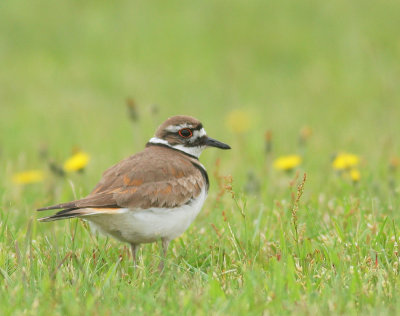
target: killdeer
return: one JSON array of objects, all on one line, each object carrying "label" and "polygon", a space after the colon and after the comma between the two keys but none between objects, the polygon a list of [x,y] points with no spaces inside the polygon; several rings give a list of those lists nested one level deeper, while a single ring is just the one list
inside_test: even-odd
[{"label": "killdeer", "polygon": [[[134,263],[136,266],[136,253],[139,245],[143,243],[149,243],[161,240],[164,258],[171,240],[181,235],[193,221],[201,209],[208,193],[209,181],[205,167],[198,160],[203,150],[208,147],[215,147],[230,150],[230,146],[207,136],[202,124],[197,119],[187,116],[175,116],[166,120],[157,130],[154,137],[150,139],[144,150],[121,161],[104,172],[101,180],[87,197],[69,202],[41,208],[37,211],[56,209],[63,209],[52,216],[40,218],[39,221],[45,222],[78,217],[86,220],[98,230],[119,240],[130,244]],[[164,268],[162,259],[159,268]]]}]

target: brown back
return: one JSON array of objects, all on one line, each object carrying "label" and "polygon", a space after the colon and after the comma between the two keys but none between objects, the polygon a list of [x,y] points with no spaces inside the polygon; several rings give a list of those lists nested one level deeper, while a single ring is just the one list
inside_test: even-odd
[{"label": "brown back", "polygon": [[104,172],[101,180],[87,197],[80,200],[60,204],[40,209],[41,210],[54,209],[96,208],[138,208],[145,209],[153,207],[171,208],[183,205],[199,195],[202,187],[208,187],[207,173],[197,160],[179,151],[167,147],[156,145],[149,145],[144,150],[121,161]]}]

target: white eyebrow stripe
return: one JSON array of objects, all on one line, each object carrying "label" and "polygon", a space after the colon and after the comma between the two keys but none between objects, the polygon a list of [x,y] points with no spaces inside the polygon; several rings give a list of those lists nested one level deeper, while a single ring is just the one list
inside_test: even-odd
[{"label": "white eyebrow stripe", "polygon": [[193,125],[185,123],[184,124],[176,125],[171,125],[165,128],[166,131],[173,132],[178,132],[180,129],[185,128],[193,128]]}]

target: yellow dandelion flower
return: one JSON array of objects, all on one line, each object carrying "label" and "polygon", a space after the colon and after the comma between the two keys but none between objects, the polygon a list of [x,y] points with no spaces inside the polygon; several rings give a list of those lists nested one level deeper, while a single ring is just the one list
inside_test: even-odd
[{"label": "yellow dandelion flower", "polygon": [[361,177],[361,174],[359,170],[354,168],[349,171],[349,176],[353,182],[357,182],[360,181]]},{"label": "yellow dandelion flower", "polygon": [[302,161],[302,158],[298,155],[294,155],[296,154],[292,155],[288,155],[279,157],[274,161],[273,165],[275,169],[280,170],[284,170],[286,171],[291,170],[300,165]]},{"label": "yellow dandelion flower", "polygon": [[239,110],[234,110],[229,113],[229,114],[226,121],[227,126],[235,133],[242,133],[248,131],[251,125],[251,119],[250,115],[247,111]]},{"label": "yellow dandelion flower", "polygon": [[28,170],[26,171],[20,172],[13,175],[12,179],[15,184],[27,184],[31,183],[42,182],[44,179],[44,172],[40,170]]},{"label": "yellow dandelion flower", "polygon": [[68,172],[79,171],[84,169],[87,165],[90,159],[90,157],[87,153],[80,151],[71,156],[71,157],[64,162],[63,167],[64,171]]},{"label": "yellow dandelion flower", "polygon": [[359,165],[360,159],[357,155],[348,153],[341,153],[337,155],[336,156],[332,163],[332,167],[336,170],[344,170],[349,169],[355,167]]}]

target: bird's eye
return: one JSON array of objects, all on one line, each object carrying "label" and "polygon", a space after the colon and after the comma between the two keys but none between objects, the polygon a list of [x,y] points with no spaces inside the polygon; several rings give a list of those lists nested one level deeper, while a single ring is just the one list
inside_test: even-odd
[{"label": "bird's eye", "polygon": [[186,128],[179,130],[178,134],[182,137],[185,138],[190,138],[193,134],[191,130],[192,129]]}]

